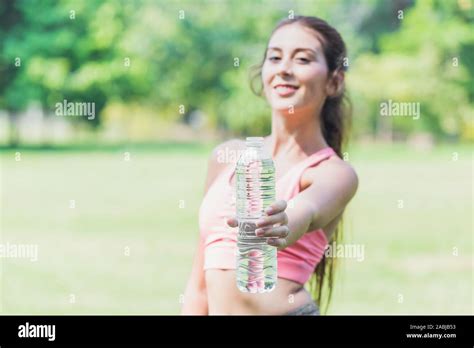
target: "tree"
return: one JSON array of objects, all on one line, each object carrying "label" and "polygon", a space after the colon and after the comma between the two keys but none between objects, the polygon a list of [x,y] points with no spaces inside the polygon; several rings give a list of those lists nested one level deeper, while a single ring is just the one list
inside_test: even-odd
[{"label": "tree", "polygon": [[145,68],[133,64],[133,58],[119,43],[124,29],[128,24],[128,13],[134,11],[137,5],[123,1],[111,2],[92,1],[78,2],[65,0],[58,2],[50,0],[38,1],[21,0],[16,2],[7,2],[0,14],[2,25],[0,34],[2,38],[2,78],[0,82],[1,97],[0,106],[6,109],[12,115],[25,108],[32,101],[37,101],[45,110],[53,111],[56,105],[64,100],[95,103],[96,118],[81,118],[96,126],[100,124],[100,112],[110,98],[130,100],[141,96],[148,87]]},{"label": "tree", "polygon": [[474,47],[474,36],[469,24],[468,8],[461,8],[458,2],[427,0],[417,2],[413,8],[405,13],[400,30],[380,37],[380,54],[369,53],[360,55],[354,64],[354,68],[349,77],[351,89],[355,94],[355,106],[358,122],[363,122],[359,128],[377,124],[380,120],[380,103],[389,100],[397,102],[411,102],[420,103],[421,116],[416,122],[409,118],[393,117],[390,121],[394,130],[406,134],[422,130],[432,133],[439,139],[450,137],[472,137],[472,85],[468,87],[472,80],[473,62],[469,57]]}]

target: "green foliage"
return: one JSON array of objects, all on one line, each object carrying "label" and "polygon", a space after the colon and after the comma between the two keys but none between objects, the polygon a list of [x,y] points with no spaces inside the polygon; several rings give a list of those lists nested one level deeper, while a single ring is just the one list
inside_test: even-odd
[{"label": "green foliage", "polygon": [[[128,55],[115,43],[120,39],[127,24],[127,13],[134,7],[124,1],[111,2],[91,1],[80,2],[69,0],[65,0],[58,3],[54,1],[31,1],[24,0],[15,2],[15,8],[9,8],[10,12],[2,12],[1,18],[11,16],[13,12],[17,14],[18,20],[1,29],[4,38],[2,63],[8,67],[10,79],[2,81],[0,106],[13,111],[24,109],[33,100],[39,101],[45,109],[53,110],[56,103],[66,99],[70,101],[87,101],[96,103],[96,111],[100,116],[100,111],[111,98],[122,98],[127,100],[141,95],[147,80],[143,78],[145,69],[130,69],[124,65],[124,58]],[[95,122],[100,122],[100,118],[96,117]],[[17,60],[19,64],[13,64]]]},{"label": "green foliage", "polygon": [[[472,84],[473,76],[472,71],[473,61],[468,59],[466,52],[472,53],[474,46],[474,33],[455,2],[419,1],[412,9],[406,12],[399,31],[381,37],[379,54],[371,53],[361,54],[355,62],[353,71],[349,74],[350,90],[357,91],[358,98],[355,102],[357,120],[368,119],[365,123],[373,124],[378,122],[380,118],[379,107],[381,102],[389,99],[400,102],[420,102],[421,116],[417,121],[408,118],[393,118],[391,122],[395,131],[406,133],[423,130],[433,134],[437,137],[450,136],[455,137],[464,136],[472,139],[472,121],[473,113]],[[364,123],[357,124],[359,132],[363,132]]]},{"label": "green foliage", "polygon": [[[219,1],[129,1],[19,0],[15,2],[1,2],[0,14],[0,108],[13,112],[24,110],[32,100],[39,102],[43,108],[52,111],[61,100],[95,102],[97,115],[92,124],[101,125],[101,112],[108,104],[140,104],[156,111],[156,117],[165,120],[188,120],[190,113],[199,108],[208,116],[211,127],[223,128],[238,134],[261,134],[270,132],[270,110],[262,99],[253,95],[249,88],[248,69],[261,61],[266,43],[275,24],[281,19],[291,14],[319,15],[340,30],[348,46],[350,67],[347,78],[355,110],[354,127],[358,135],[376,132],[380,125],[379,104],[384,100],[421,102],[422,117],[416,122],[399,118],[390,121],[395,131],[407,134],[424,130],[441,138],[446,136],[472,138],[474,132],[469,120],[472,116],[474,61],[472,23],[472,1],[396,1],[358,0],[261,2],[233,0]],[[185,108],[184,115],[176,112],[182,104]],[[14,66],[17,58],[21,59],[21,66]],[[396,16],[403,9],[403,20]]]}]

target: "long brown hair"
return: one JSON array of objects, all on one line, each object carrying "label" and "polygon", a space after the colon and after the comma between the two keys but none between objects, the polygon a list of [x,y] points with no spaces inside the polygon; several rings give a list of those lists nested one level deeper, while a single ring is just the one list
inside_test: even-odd
[{"label": "long brown hair", "polygon": [[[343,85],[340,93],[335,96],[327,96],[321,111],[320,118],[323,136],[330,147],[342,158],[343,150],[347,142],[351,120],[351,105]],[[281,20],[273,30],[270,36],[278,29],[286,25],[297,23],[305,27],[312,29],[322,37],[321,43],[328,67],[328,76],[332,77],[337,71],[347,71],[346,46],[341,36],[336,29],[320,18],[309,16],[294,16],[293,18]],[[310,290],[315,301],[322,312],[327,312],[331,300],[335,275],[336,257],[325,255],[315,268],[313,275],[309,282]],[[262,89],[258,90],[254,84],[255,80],[261,81],[261,70],[266,56],[259,65],[250,68],[251,90],[257,95],[262,96]],[[342,242],[343,219],[341,218],[330,241],[338,244]]]}]

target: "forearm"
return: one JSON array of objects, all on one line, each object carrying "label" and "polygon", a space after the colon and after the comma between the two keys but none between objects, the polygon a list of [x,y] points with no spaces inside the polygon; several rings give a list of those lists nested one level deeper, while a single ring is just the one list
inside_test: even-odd
[{"label": "forearm", "polygon": [[287,241],[287,246],[290,246],[303,236],[307,232],[308,232],[316,214],[315,206],[307,200],[303,199],[299,199],[289,202],[289,206],[286,210],[288,217],[288,225],[290,233],[286,239]]}]

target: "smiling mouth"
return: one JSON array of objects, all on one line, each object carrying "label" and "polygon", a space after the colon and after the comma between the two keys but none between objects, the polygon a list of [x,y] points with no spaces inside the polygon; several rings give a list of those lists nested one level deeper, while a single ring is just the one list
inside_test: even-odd
[{"label": "smiling mouth", "polygon": [[274,88],[279,95],[282,96],[289,96],[295,93],[296,91],[299,87],[297,86],[286,84],[279,84],[274,87]]}]

